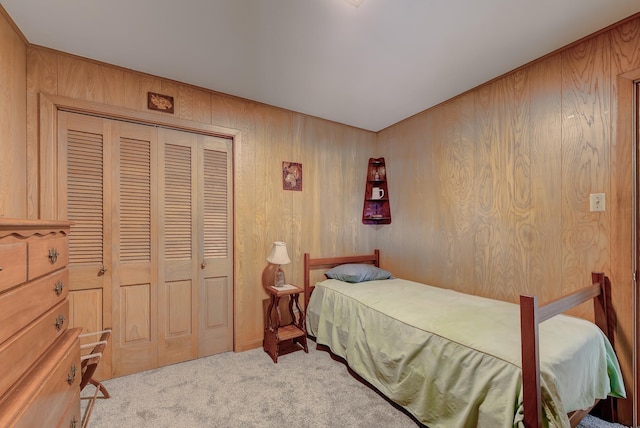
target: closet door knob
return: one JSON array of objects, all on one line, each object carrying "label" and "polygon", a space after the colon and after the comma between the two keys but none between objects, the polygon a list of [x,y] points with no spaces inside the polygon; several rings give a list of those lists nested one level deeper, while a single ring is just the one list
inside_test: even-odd
[{"label": "closet door knob", "polygon": [[107,268],[103,265],[99,272],[98,271],[98,276],[103,276],[107,270]]},{"label": "closet door knob", "polygon": [[201,264],[201,269],[204,269],[206,266],[206,261],[203,261]]}]

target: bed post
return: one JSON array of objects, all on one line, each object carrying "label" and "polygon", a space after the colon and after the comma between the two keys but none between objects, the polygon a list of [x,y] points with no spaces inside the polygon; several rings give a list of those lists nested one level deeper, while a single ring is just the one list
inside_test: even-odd
[{"label": "bed post", "polygon": [[611,320],[611,297],[611,292],[610,283],[603,272],[592,272],[592,284],[599,284],[601,288],[601,293],[594,301],[594,319],[595,323],[605,334],[608,338],[612,346],[614,346],[613,327]]},{"label": "bed post", "polygon": [[541,392],[539,379],[540,375],[539,354],[537,297],[520,295],[521,332],[522,377],[524,417],[524,424],[526,428],[538,428],[542,426],[541,398]]},{"label": "bed post", "polygon": [[[609,278],[602,272],[592,272],[592,283],[600,286],[601,292],[597,297],[593,299],[594,307],[594,322],[603,332],[607,337],[612,347],[615,349],[614,337],[615,323],[613,316],[613,309],[611,305],[611,286]],[[602,413],[600,416],[610,420],[617,420],[616,399],[609,397],[601,402],[598,410]]]}]

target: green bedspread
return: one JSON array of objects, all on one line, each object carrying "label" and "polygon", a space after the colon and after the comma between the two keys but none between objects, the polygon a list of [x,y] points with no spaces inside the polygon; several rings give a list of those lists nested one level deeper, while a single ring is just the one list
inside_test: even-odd
[{"label": "green bedspread", "polygon": [[[503,427],[522,426],[521,362],[519,306],[399,279],[352,284],[334,280],[326,280],[317,284],[307,309],[307,327],[309,334],[316,337],[317,343],[329,346],[333,353],[345,359],[351,368],[389,398],[408,410],[420,421],[430,427]],[[617,359],[607,339],[594,323],[562,314],[540,324],[541,384],[544,405],[543,414],[550,426],[569,427],[567,412],[589,407],[596,398],[604,398],[608,395],[624,397],[625,392]]]}]

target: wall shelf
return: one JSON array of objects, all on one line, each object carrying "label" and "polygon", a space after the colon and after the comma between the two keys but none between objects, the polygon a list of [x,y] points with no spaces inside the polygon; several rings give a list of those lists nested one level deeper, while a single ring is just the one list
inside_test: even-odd
[{"label": "wall shelf", "polygon": [[362,218],[363,224],[383,225],[391,223],[390,203],[388,191],[386,167],[384,158],[370,158],[368,164]]}]

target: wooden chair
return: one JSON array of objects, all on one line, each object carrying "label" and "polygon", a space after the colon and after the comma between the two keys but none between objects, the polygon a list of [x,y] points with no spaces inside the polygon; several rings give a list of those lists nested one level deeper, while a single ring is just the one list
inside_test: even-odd
[{"label": "wooden chair", "polygon": [[94,337],[99,335],[98,341],[81,345],[81,352],[86,352],[86,350],[91,350],[86,354],[81,356],[81,376],[80,387],[81,391],[90,383],[96,387],[92,396],[80,397],[89,401],[82,420],[82,428],[86,427],[99,392],[102,392],[103,399],[111,398],[104,385],[93,377],[106,347],[111,334],[111,329],[106,329],[101,331],[83,334],[79,336],[80,338],[87,337]]}]

